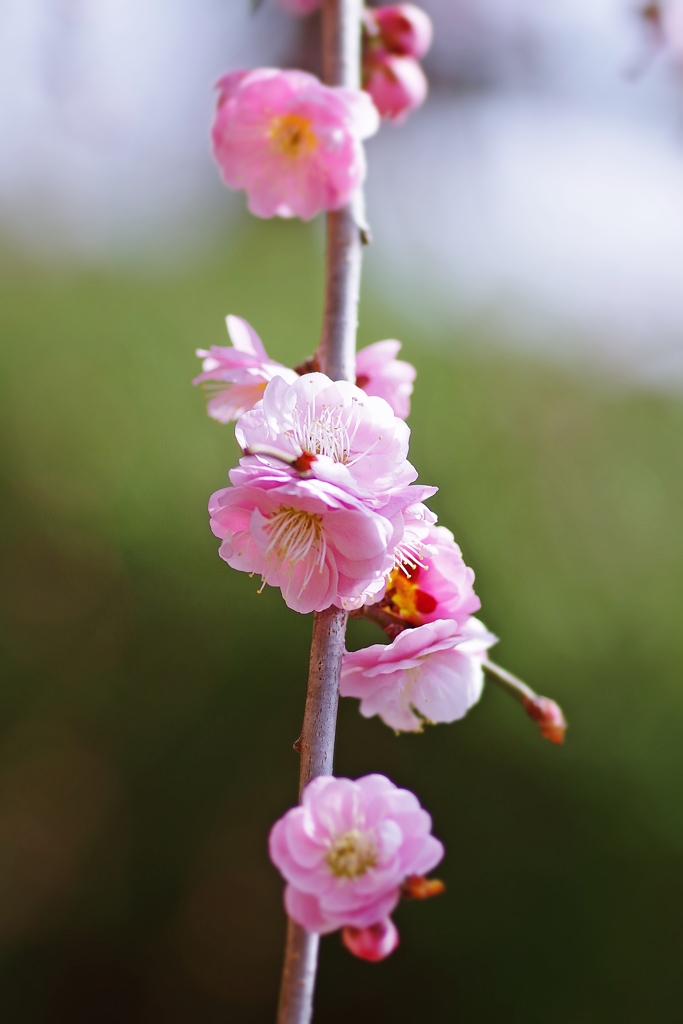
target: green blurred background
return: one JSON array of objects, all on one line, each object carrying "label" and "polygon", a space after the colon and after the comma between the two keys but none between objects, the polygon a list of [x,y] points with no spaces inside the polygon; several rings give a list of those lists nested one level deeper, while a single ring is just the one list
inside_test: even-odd
[{"label": "green blurred background", "polygon": [[[233,229],[225,249],[190,267],[163,274],[129,266],[119,271],[45,270],[6,250],[2,258],[2,506],[0,606],[3,648],[0,773],[0,1013],[7,1024],[181,1024],[273,1021],[284,927],[280,879],[266,857],[268,827],[296,800],[297,759],[291,747],[301,727],[311,622],[219,560],[205,505],[238,456],[231,430],[206,418],[203,395],[190,387],[197,347],[227,343],[223,319],[231,311],[253,322],[272,357],[293,364],[314,350],[321,316],[321,226],[253,222]],[[444,897],[397,910],[402,943],[395,955],[378,966],[356,961],[342,949],[337,934],[323,940],[316,1020],[323,1022],[500,1022],[575,1024],[680,1020],[683,811],[681,800],[683,542],[681,530],[683,404],[678,400],[504,353],[483,339],[446,331],[431,337],[367,291],[361,305],[360,344],[398,336],[419,374],[413,405],[411,457],[423,482],[441,487],[432,504],[476,571],[484,622],[502,638],[494,656],[541,692],[562,702],[571,726],[563,749],[545,743],[517,706],[489,684],[480,704],[463,722],[397,738],[377,720],[363,721],[353,700],[341,702],[336,771],[351,776],[378,770],[417,792],[447,848]],[[351,624],[350,645],[381,640],[370,625]]]}]

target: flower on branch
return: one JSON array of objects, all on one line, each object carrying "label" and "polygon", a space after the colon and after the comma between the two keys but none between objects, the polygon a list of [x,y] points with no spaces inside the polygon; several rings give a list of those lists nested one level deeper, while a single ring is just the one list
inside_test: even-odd
[{"label": "flower on branch", "polygon": [[[246,320],[230,314],[225,320],[233,347],[213,346],[208,350],[198,349],[196,355],[203,360],[203,372],[193,380],[193,384],[203,384],[210,396],[207,405],[208,414],[220,422],[225,423],[235,420],[255,406],[262,398],[267,383],[275,376],[280,376],[288,383],[292,383],[300,376],[318,368],[315,357],[296,369],[291,369],[269,357],[258,334]],[[405,419],[409,415],[410,401],[417,370],[409,363],[395,358],[402,344],[394,339],[375,343],[358,352],[356,385],[368,395],[383,398],[398,418]]]},{"label": "flower on branch", "polygon": [[443,846],[431,833],[431,818],[411,792],[398,788],[383,775],[373,774],[355,781],[327,776],[314,779],[304,790],[301,806],[289,810],[272,828],[269,844],[271,859],[287,882],[284,901],[288,915],[309,931],[323,934],[344,928],[343,942],[350,951],[364,959],[377,960],[387,956],[397,945],[398,935],[389,917],[399,902],[406,879],[424,875],[442,861]]},{"label": "flower on branch", "polygon": [[383,398],[391,407],[395,415],[402,419],[406,419],[410,412],[410,399],[416,374],[415,368],[409,363],[395,358],[401,347],[401,342],[394,340],[384,340],[370,345],[359,351],[356,357],[356,384],[369,395]]},{"label": "flower on branch", "polygon": [[360,711],[365,718],[377,715],[391,728],[404,732],[420,732],[425,724],[449,722],[462,718],[481,696],[484,680],[482,663],[487,651],[497,640],[477,618],[470,617],[462,627],[452,620],[441,619],[413,628],[404,629],[389,645],[375,645],[344,655],[341,674],[340,695],[361,698]]},{"label": "flower on branch", "polygon": [[323,85],[315,76],[298,70],[267,69],[239,70],[229,73],[218,82],[218,106],[212,130],[213,152],[225,182],[230,188],[247,191],[249,211],[260,217],[299,217],[307,221],[322,210],[337,210],[346,204],[365,177],[366,165],[362,140],[374,134],[379,125],[378,114],[369,96],[364,92]]},{"label": "flower on branch", "polygon": [[257,333],[246,321],[230,314],[225,320],[233,347],[212,346],[210,350],[197,349],[197,355],[203,359],[203,372],[193,380],[194,384],[205,384],[210,395],[207,407],[208,414],[220,422],[225,423],[235,420],[252,408],[262,398],[266,385],[276,375],[291,383],[298,378],[296,372],[276,362],[270,360]]},{"label": "flower on branch", "polygon": [[[305,454],[312,457],[309,468],[312,476],[338,486],[357,496],[378,498],[382,504],[391,491],[412,484],[418,473],[407,459],[410,429],[382,398],[368,395],[356,386],[344,381],[333,382],[323,373],[311,373],[297,378],[291,383],[276,377],[268,384],[260,404],[240,418],[235,431],[238,444],[246,451],[265,446],[282,452],[284,459],[262,458],[260,463],[282,470],[283,462]],[[258,463],[244,464],[259,470]]]},{"label": "flower on branch", "polygon": [[440,619],[450,619],[463,626],[470,616],[481,608],[481,603],[473,589],[474,571],[465,565],[460,549],[449,529],[422,521],[416,524],[415,543],[409,546],[407,541],[414,529],[409,525],[404,540],[405,558],[389,576],[385,592],[373,602],[390,614],[412,626],[417,626]]},{"label": "flower on branch", "polygon": [[380,590],[394,562],[393,549],[403,532],[403,521],[400,514],[388,517],[372,509],[334,485],[316,480],[253,475],[253,481],[220,490],[212,496],[209,506],[212,531],[221,539],[220,556],[233,568],[259,575],[264,584],[279,587],[288,606],[298,612],[321,611],[333,605],[352,608],[361,605],[372,590]]}]

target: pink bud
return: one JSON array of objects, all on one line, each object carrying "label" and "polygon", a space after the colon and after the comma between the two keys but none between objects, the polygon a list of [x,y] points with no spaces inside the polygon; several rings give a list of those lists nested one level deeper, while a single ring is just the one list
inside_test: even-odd
[{"label": "pink bud", "polygon": [[537,696],[526,700],[524,705],[528,715],[538,724],[542,737],[556,744],[563,744],[567,724],[562,711],[558,704],[549,698]]},{"label": "pink bud", "polygon": [[379,48],[374,48],[366,54],[363,67],[364,75],[363,87],[369,94],[383,119],[400,123],[414,110],[422,104],[426,98],[428,90],[428,83],[420,64],[411,56],[398,56]]},{"label": "pink bud", "polygon": [[409,3],[369,9],[366,14],[366,22],[369,35],[379,37],[380,45],[393,54],[418,58],[423,57],[430,47],[433,35],[432,21],[421,8]]},{"label": "pink bud", "polygon": [[385,959],[396,949],[399,943],[399,933],[390,917],[372,926],[362,928],[357,928],[350,926],[344,927],[342,931],[342,941],[345,947],[356,957],[372,962],[376,962]]}]

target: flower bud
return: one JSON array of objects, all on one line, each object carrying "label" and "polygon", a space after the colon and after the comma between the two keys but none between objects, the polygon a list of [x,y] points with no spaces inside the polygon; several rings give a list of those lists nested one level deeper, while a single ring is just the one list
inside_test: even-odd
[{"label": "flower bud", "polygon": [[438,879],[430,879],[420,875],[412,875],[407,878],[403,885],[401,893],[402,897],[406,899],[411,899],[424,900],[442,894],[445,890],[445,886],[444,882]]},{"label": "flower bud", "polygon": [[369,9],[366,16],[367,30],[370,35],[378,38],[380,45],[386,50],[396,55],[420,58],[426,54],[432,42],[433,32],[431,19],[421,8],[409,3]]},{"label": "flower bud", "polygon": [[342,929],[342,941],[344,945],[354,956],[371,962],[375,962],[385,959],[395,950],[399,943],[399,933],[390,917],[369,927],[359,928],[347,926]]},{"label": "flower bud", "polygon": [[370,95],[382,118],[399,123],[424,102],[428,91],[427,79],[419,63],[411,56],[398,56],[388,52],[381,48],[374,48],[366,54],[363,64],[363,87]]},{"label": "flower bud", "polygon": [[524,701],[524,706],[528,716],[538,724],[542,737],[556,744],[563,744],[567,724],[562,711],[558,704],[549,698],[538,696],[533,699],[529,698]]}]

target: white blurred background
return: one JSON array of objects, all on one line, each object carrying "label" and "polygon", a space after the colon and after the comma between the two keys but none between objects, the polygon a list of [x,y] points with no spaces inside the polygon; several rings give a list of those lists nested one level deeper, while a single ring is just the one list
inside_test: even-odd
[{"label": "white blurred background", "polygon": [[[370,142],[369,213],[376,241],[366,261],[371,279],[438,339],[438,326],[458,320],[505,343],[663,388],[683,385],[683,84],[673,49],[658,49],[635,5],[623,0],[424,0],[437,29],[435,47],[426,63],[433,89],[427,105],[402,128],[386,127]],[[244,200],[221,187],[207,148],[213,103],[212,84],[221,72],[237,65],[295,64],[305,26],[274,9],[270,0],[250,16],[248,0],[4,0],[0,11],[0,232],[41,259],[92,263],[137,258],[161,265],[195,257],[244,210]]]}]

